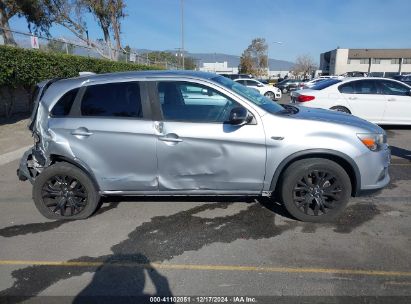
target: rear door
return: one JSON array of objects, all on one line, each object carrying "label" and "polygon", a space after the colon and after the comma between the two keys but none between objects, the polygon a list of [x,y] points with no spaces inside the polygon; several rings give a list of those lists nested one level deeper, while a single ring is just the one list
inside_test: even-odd
[{"label": "rear door", "polygon": [[157,84],[157,92],[163,119],[157,122],[157,150],[159,177],[159,189],[164,193],[189,192],[198,193],[237,193],[241,194],[250,193],[259,194],[262,190],[265,172],[266,151],[264,130],[258,114],[253,112],[255,122],[240,126],[236,126],[226,123],[231,109],[243,106],[216,89],[204,84],[182,81],[164,81]]},{"label": "rear door", "polygon": [[338,88],[346,100],[352,113],[352,114],[367,120],[374,122],[382,122],[386,103],[386,98],[381,92],[375,81],[371,79],[365,79],[363,80],[359,80],[347,82],[342,84]]},{"label": "rear door", "polygon": [[150,118],[150,108],[147,99],[142,97],[142,86],[138,81],[92,84],[80,89],[68,116],[64,116],[64,107],[57,107],[59,103],[52,110],[53,116],[50,120],[50,128],[56,137],[56,141],[67,142],[76,160],[91,170],[103,191],[158,191],[157,177],[156,140],[154,136],[153,124]]},{"label": "rear door", "polygon": [[389,80],[377,80],[385,97],[387,102],[383,120],[385,123],[400,124],[411,124],[411,104],[410,87],[398,82]]}]

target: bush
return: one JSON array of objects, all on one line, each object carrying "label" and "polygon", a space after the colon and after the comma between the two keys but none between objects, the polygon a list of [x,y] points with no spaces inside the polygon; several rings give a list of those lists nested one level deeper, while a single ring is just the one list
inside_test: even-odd
[{"label": "bush", "polygon": [[26,89],[43,80],[59,77],[65,78],[78,76],[79,71],[88,71],[98,73],[103,73],[123,71],[134,71],[139,70],[160,69],[147,66],[130,63],[124,63],[106,60],[71,55],[46,53],[36,50],[23,49],[7,46],[0,46],[0,87],[14,87],[22,86]]},{"label": "bush", "polygon": [[[0,116],[10,117],[13,113],[20,112],[28,112],[32,106],[28,97],[29,93],[34,85],[42,80],[56,78],[66,78],[78,76],[80,71],[88,71],[98,73],[103,73],[125,71],[131,71],[155,69],[161,69],[158,67],[152,67],[130,63],[125,63],[106,60],[56,53],[48,53],[37,50],[24,49],[7,46],[0,46]],[[16,92],[21,92],[26,91],[26,98],[22,98],[16,99]]]}]

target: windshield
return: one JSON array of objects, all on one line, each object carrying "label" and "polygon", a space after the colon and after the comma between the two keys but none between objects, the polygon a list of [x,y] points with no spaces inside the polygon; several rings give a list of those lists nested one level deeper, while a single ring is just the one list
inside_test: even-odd
[{"label": "windshield", "polygon": [[334,84],[341,82],[341,80],[335,79],[323,79],[325,80],[316,83],[311,89],[316,90],[321,90],[326,88]]},{"label": "windshield", "polygon": [[214,81],[235,92],[259,107],[270,113],[276,113],[280,112],[284,110],[284,108],[275,102],[268,98],[260,94],[257,90],[249,88],[243,85],[233,81],[225,77],[219,76],[211,79]]}]

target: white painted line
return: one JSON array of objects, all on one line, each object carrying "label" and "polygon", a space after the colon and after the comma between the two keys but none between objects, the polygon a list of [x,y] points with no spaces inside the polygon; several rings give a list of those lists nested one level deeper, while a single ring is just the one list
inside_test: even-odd
[{"label": "white painted line", "polygon": [[0,155],[0,166],[1,166],[8,163],[20,158],[23,156],[24,152],[28,150],[28,149],[33,146],[29,145],[31,146],[26,146],[16,150]]}]

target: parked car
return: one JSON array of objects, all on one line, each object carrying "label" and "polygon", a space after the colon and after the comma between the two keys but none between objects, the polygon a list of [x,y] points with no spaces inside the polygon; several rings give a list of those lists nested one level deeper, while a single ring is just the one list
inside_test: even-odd
[{"label": "parked car", "polygon": [[238,83],[216,74],[190,71],[146,71],[108,74],[40,82],[30,126],[35,142],[34,146],[23,154],[17,173],[20,179],[32,181],[34,203],[41,214],[50,219],[85,219],[94,213],[102,196],[138,195],[149,196],[210,195],[267,196],[283,203],[292,216],[300,220],[317,222],[328,221],[340,215],[350,197],[361,194],[363,190],[375,190],[386,186],[389,181],[388,169],[390,157],[384,129],[354,116],[336,112],[288,105],[282,106]]},{"label": "parked car", "polygon": [[298,89],[302,81],[295,79],[290,79],[288,78],[276,84],[276,87],[280,89],[283,94],[285,94],[291,91]]},{"label": "parked car", "polygon": [[242,78],[251,79],[253,78],[252,75],[246,74],[222,74],[220,75],[233,80],[235,79]]},{"label": "parked car", "polygon": [[380,124],[411,125],[411,87],[399,81],[385,78],[373,78],[347,78],[343,80],[332,79],[321,82],[311,88],[294,92],[290,99],[292,103],[314,108],[322,108],[335,110],[352,114],[375,123]]},{"label": "parked car", "polygon": [[265,84],[255,79],[248,79],[238,78],[240,79],[235,79],[234,81],[251,88],[258,90],[260,94],[265,96],[271,99],[272,100],[277,100],[281,99],[282,95],[281,90],[273,86]]},{"label": "parked car", "polygon": [[396,75],[392,77],[394,79],[402,82],[408,85],[411,85],[411,74],[406,74],[408,75]]},{"label": "parked car", "polygon": [[368,75],[369,74],[365,72],[355,71],[350,71],[352,72],[347,72],[341,75],[341,76],[346,77],[367,77]]}]

